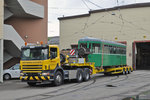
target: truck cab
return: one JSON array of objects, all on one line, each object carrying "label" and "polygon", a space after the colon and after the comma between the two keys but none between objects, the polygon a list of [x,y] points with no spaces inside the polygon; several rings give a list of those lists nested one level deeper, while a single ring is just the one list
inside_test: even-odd
[{"label": "truck cab", "polygon": [[21,68],[21,74],[20,79],[25,82],[26,82],[31,86],[36,85],[36,83],[48,82],[52,81],[55,85],[58,85],[62,84],[63,80],[63,76],[64,74],[63,70],[60,65],[60,58],[59,47],[56,45],[29,45],[31,46],[26,46],[22,47],[21,58],[20,64]]}]

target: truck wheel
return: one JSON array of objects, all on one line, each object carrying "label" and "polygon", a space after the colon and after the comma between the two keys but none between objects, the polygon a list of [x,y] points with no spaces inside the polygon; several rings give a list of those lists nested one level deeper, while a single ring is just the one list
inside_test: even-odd
[{"label": "truck wheel", "polygon": [[61,72],[59,71],[57,71],[54,77],[54,85],[57,86],[61,85],[63,82],[63,77]]},{"label": "truck wheel", "polygon": [[3,76],[4,80],[8,80],[12,78],[11,77],[10,74],[4,74]]},{"label": "truck wheel", "polygon": [[35,86],[37,84],[34,82],[28,82],[26,83],[30,86]]},{"label": "truck wheel", "polygon": [[83,74],[83,79],[84,81],[88,81],[90,78],[90,72],[89,68],[85,68]]},{"label": "truck wheel", "polygon": [[78,83],[82,82],[83,78],[83,73],[82,69],[77,69],[76,79]]}]

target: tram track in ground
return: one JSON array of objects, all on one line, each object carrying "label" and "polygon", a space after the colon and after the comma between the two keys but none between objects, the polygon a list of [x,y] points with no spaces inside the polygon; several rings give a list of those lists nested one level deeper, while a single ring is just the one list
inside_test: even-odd
[{"label": "tram track in ground", "polygon": [[[137,78],[142,77],[146,78],[147,77],[149,78],[150,77],[146,75],[150,75],[150,74],[143,74],[145,75],[141,74],[137,74],[136,76],[130,76],[130,74],[126,74],[128,75],[115,75],[118,77],[116,78],[105,81],[100,81],[97,83],[95,84],[99,84],[91,87],[84,88],[86,89],[83,90],[88,90],[92,88],[96,88],[102,86],[106,86],[110,87],[108,86],[113,87],[117,87],[112,85],[113,84],[117,83],[117,86],[121,84],[122,84],[122,82],[126,81],[127,80],[133,80]],[[122,77],[123,76],[123,78],[119,78]],[[108,75],[108,77],[109,77],[109,76]],[[145,76],[146,76],[146,77],[145,77]],[[121,83],[120,83],[120,82],[121,82]]]},{"label": "tram track in ground", "polygon": [[[83,84],[81,83],[76,83],[76,84],[71,86],[58,89],[57,90],[44,93],[31,96],[19,98],[15,99],[18,100],[28,100],[26,99],[31,100],[29,99],[34,100],[34,96],[36,98],[36,97],[40,97],[40,99],[36,99],[37,100],[41,100],[42,98],[42,100],[50,98],[54,98],[54,97],[63,95],[75,92],[83,89],[84,88],[89,86],[95,83],[96,81],[95,77],[94,79],[93,77],[89,82],[91,83],[82,86],[78,86],[79,84]],[[56,92],[60,92],[64,90],[68,90],[68,91],[62,93],[58,93]],[[74,88],[76,89],[69,90],[71,88],[75,87]],[[53,94],[56,93],[58,94]],[[84,81],[83,83],[85,83]]]},{"label": "tram track in ground", "polygon": [[[120,80],[117,79],[120,79],[120,76],[118,75],[117,74],[115,78],[110,78],[112,79],[96,82],[98,83],[95,83],[99,85],[95,85],[90,87],[88,87],[83,90],[88,90],[94,88],[96,88],[102,86],[106,86],[111,83],[118,82],[125,80],[129,77],[125,75],[126,77]],[[109,76],[108,75],[108,77],[109,77]]]},{"label": "tram track in ground", "polygon": [[[57,89],[57,90],[52,91],[40,94],[26,97],[15,99],[18,100],[22,100],[32,98],[38,96],[46,96],[46,98],[45,98],[46,100],[48,95],[52,97],[50,98],[54,97],[64,95],[68,93],[72,93],[83,89],[86,88],[95,83],[98,78],[100,79],[101,78],[105,78],[104,74],[103,76],[93,77],[87,82],[91,82],[92,83],[83,86],[79,86],[79,85],[84,83],[86,82],[78,83],[77,83],[73,85],[66,87]],[[62,93],[58,95],[50,95],[53,93],[57,93],[59,91],[60,92],[61,91],[70,89],[71,88],[77,88],[70,91],[68,91],[64,93]],[[119,77],[113,76],[112,77],[114,78],[112,78],[108,81],[113,80],[114,80],[118,78]],[[44,99],[43,97],[42,99]]]},{"label": "tram track in ground", "polygon": [[[132,92],[136,92],[140,90],[141,89],[148,87],[150,87],[150,83],[148,83],[144,85],[133,89],[128,91],[122,92],[118,94],[111,95],[97,98],[89,99],[90,100],[105,100],[106,98],[106,100],[110,99],[115,96],[124,96],[125,98],[124,94],[127,94]],[[133,76],[129,79],[129,75],[127,79],[130,80],[132,80],[136,79],[140,77],[146,78],[150,78],[150,77],[147,76],[150,75],[150,74],[146,74],[142,75],[144,74],[138,74],[140,75]],[[118,85],[123,84],[125,83],[123,81],[119,81],[122,83],[118,83],[120,84]],[[132,95],[135,96],[136,96],[136,95]],[[118,80],[117,82],[119,82]],[[140,94],[136,94],[138,95]],[[120,100],[119,98],[118,100]]]},{"label": "tram track in ground", "polygon": [[[73,85],[57,89],[57,90],[52,91],[36,95],[26,97],[15,99],[18,100],[27,100],[25,99],[31,100],[29,99],[33,100],[31,99],[35,100],[34,98],[37,97],[41,98],[39,99],[41,100],[42,98],[42,100],[50,98],[55,98],[57,96],[61,96],[72,93],[82,90],[88,90],[94,88],[96,88],[102,86],[107,86],[108,84],[117,83],[122,84],[123,81],[128,80],[135,79],[136,78],[140,77],[144,76],[143,77],[147,75],[148,74],[142,75],[144,74],[140,74],[135,76],[130,77],[130,79],[129,79],[128,75],[124,75],[108,76],[109,77],[105,76],[100,76],[92,77],[91,80],[90,80],[87,82],[73,84]],[[103,79],[102,81],[98,81],[97,83],[97,80],[100,80]],[[105,78],[111,78],[106,80],[105,79]],[[86,84],[84,86],[84,83],[88,83]],[[106,97],[101,97],[104,98],[108,98]],[[94,86],[91,85],[95,84],[94,85]],[[65,92],[62,91],[65,90]],[[116,95],[111,95],[114,96]],[[122,83],[119,83],[120,82]],[[36,100],[39,100],[37,99]]]},{"label": "tram track in ground", "polygon": [[[122,92],[118,94],[111,95],[97,98],[89,99],[87,100],[103,100],[107,99],[107,100],[115,96],[121,96],[128,93],[137,91],[143,88],[148,87],[150,86],[150,82],[149,84],[147,84],[143,86],[141,86],[130,91]],[[136,96],[135,94],[134,96]],[[119,98],[118,100],[120,100]]]}]

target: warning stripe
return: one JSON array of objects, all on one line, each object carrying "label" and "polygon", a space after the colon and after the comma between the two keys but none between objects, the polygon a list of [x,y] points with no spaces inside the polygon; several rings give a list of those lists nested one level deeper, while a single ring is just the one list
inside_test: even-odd
[{"label": "warning stripe", "polygon": [[71,50],[70,51],[70,55],[74,55],[75,54],[75,50],[73,49]]},{"label": "warning stripe", "polygon": [[26,77],[20,76],[20,80],[35,80],[36,81],[41,80],[45,81],[46,80],[50,80],[50,76],[24,76]]},{"label": "warning stripe", "polygon": [[34,80],[32,76],[30,76],[29,80]]},{"label": "warning stripe", "polygon": [[44,76],[41,76],[42,81],[43,80],[46,80]]},{"label": "warning stripe", "polygon": [[36,81],[37,80],[41,80],[37,77],[39,76],[35,76]]},{"label": "warning stripe", "polygon": [[20,80],[22,80],[23,76],[20,76]]},{"label": "warning stripe", "polygon": [[23,79],[26,80],[27,80],[28,76],[27,76]]}]

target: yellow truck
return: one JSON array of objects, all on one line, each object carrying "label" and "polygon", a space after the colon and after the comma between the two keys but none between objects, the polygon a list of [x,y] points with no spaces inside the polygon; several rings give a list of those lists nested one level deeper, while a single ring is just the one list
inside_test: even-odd
[{"label": "yellow truck", "polygon": [[114,66],[106,67],[101,65],[100,67],[96,67],[94,61],[88,61],[87,56],[90,54],[85,53],[85,56],[83,53],[84,49],[86,51],[85,49],[81,48],[79,48],[78,52],[73,55],[75,56],[65,55],[65,56],[61,54],[60,53],[59,47],[56,45],[52,45],[43,44],[39,45],[27,45],[23,47],[22,48],[21,52],[20,70],[21,68],[20,79],[24,82],[28,82],[26,83],[30,86],[33,86],[37,84],[38,83],[45,83],[49,82],[52,83],[57,86],[63,84],[64,80],[76,79],[77,82],[87,81],[90,79],[90,75],[92,75],[100,72],[106,74],[104,75],[113,74],[129,74],[134,69],[130,66],[124,66],[126,65],[120,66]]}]

